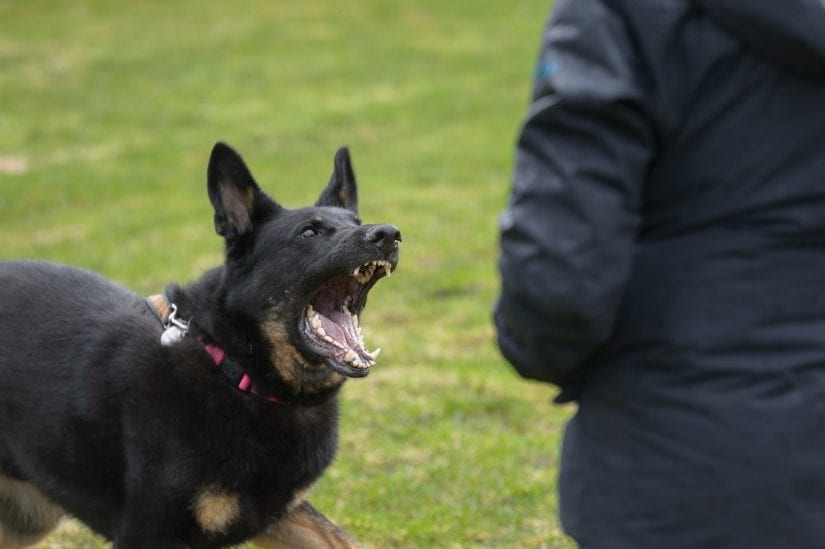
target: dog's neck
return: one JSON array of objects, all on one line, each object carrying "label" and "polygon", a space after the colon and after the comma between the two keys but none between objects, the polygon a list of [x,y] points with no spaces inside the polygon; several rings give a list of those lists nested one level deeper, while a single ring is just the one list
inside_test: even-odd
[{"label": "dog's neck", "polygon": [[285,401],[273,395],[264,394],[253,384],[251,379],[247,373],[234,361],[227,357],[225,351],[217,345],[209,343],[204,343],[203,346],[205,352],[211,357],[215,364],[227,378],[239,391],[261,397],[272,403],[284,403]]},{"label": "dog's neck", "polygon": [[[243,393],[248,393],[265,399],[271,403],[285,402],[275,396],[262,393],[252,382],[250,377],[237,362],[228,357],[225,351],[215,343],[208,343],[199,338],[202,348],[231,384]],[[188,335],[189,329],[189,321],[177,318],[177,306],[163,294],[148,296],[146,302],[150,309],[158,319],[164,329],[160,339],[162,345],[167,346],[175,345]]]},{"label": "dog's neck", "polygon": [[[261,328],[253,319],[227,313],[225,305],[227,298],[227,270],[223,266],[206,272],[199,280],[185,287],[170,283],[164,294],[177,306],[179,318],[189,320],[189,337],[199,338],[203,342],[217,346],[234,362],[239,365],[255,384],[258,392],[292,404],[314,406],[334,398],[344,380],[330,382],[325,374],[322,380],[296,385],[294,381],[279,374],[277,366],[284,366],[283,362],[295,353],[284,353],[265,340]],[[317,366],[319,372],[326,372],[326,366]],[[299,366],[296,361],[295,369],[302,368],[305,372],[306,365]]]}]

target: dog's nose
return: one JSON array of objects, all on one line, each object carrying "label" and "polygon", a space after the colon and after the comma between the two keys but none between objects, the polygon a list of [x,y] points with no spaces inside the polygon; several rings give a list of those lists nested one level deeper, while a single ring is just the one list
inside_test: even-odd
[{"label": "dog's nose", "polygon": [[402,240],[401,234],[399,230],[396,226],[389,224],[381,224],[369,227],[365,234],[365,239],[369,242],[375,243],[382,248],[385,252],[389,252],[397,247],[397,242]]}]

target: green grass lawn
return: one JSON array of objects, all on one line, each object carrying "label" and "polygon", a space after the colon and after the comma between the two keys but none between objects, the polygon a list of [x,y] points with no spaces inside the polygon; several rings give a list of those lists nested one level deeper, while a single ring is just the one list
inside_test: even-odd
[{"label": "green grass lawn", "polygon": [[[221,260],[221,241],[213,232],[204,171],[213,142],[225,139],[242,153],[262,186],[286,207],[312,203],[329,177],[335,148],[349,144],[359,180],[360,213],[366,222],[390,221],[401,228],[404,238],[398,274],[376,286],[363,319],[367,345],[384,349],[379,364],[369,378],[348,383],[342,394],[342,436],[338,460],[312,491],[312,503],[370,547],[571,547],[556,523],[555,482],[560,431],[570,409],[551,407],[552,387],[521,381],[498,355],[489,316],[496,293],[496,216],[506,202],[515,136],[527,104],[540,33],[549,5],[539,0],[445,2],[441,0],[340,2],[284,0],[279,2],[151,1],[147,2],[0,0],[0,258],[45,258],[93,269],[144,294],[159,292],[169,280],[190,281]],[[98,547],[106,544],[70,520],[40,547]]]}]

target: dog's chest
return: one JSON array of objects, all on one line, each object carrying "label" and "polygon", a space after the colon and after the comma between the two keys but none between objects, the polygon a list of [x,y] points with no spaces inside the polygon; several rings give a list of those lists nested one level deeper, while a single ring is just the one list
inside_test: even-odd
[{"label": "dog's chest", "polygon": [[259,534],[273,523],[274,519],[285,515],[289,509],[300,503],[310,486],[318,479],[334,458],[337,442],[336,416],[314,410],[312,414],[288,415],[286,423],[277,422],[260,432],[235,433],[252,438],[244,443],[225,441],[224,448],[233,447],[231,454],[223,454],[217,463],[205,463],[197,476],[197,484],[189,487],[190,497],[187,507],[190,521],[195,527],[195,538],[222,539],[233,542]]}]

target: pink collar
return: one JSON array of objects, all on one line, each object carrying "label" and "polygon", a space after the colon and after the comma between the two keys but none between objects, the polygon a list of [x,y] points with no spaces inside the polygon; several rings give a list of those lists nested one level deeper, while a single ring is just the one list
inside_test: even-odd
[{"label": "pink collar", "polygon": [[253,384],[251,379],[236,362],[228,358],[224,350],[215,344],[201,342],[205,351],[209,354],[213,361],[236,388],[244,393],[249,393],[266,399],[271,402],[283,402],[273,395],[261,395]]},{"label": "pink collar", "polygon": [[[147,297],[146,303],[150,310],[160,322],[164,330],[161,339],[161,345],[170,346],[175,344],[187,336],[189,329],[189,321],[183,321],[176,318],[177,308],[164,294],[158,294]],[[216,344],[205,343],[199,337],[199,342],[218,368],[236,388],[242,392],[252,394],[266,399],[271,402],[285,402],[272,395],[265,396],[260,394],[252,383],[251,379],[237,362],[226,356],[226,352]]]}]

